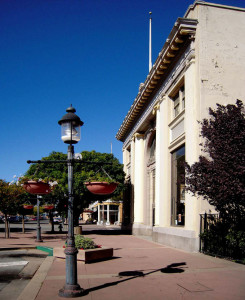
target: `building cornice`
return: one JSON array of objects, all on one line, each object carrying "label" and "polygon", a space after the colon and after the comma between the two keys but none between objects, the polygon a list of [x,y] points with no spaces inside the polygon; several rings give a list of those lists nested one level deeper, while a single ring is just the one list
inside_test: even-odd
[{"label": "building cornice", "polygon": [[207,2],[201,0],[196,0],[194,3],[189,6],[184,16],[185,17],[187,17],[192,10],[194,10],[197,5],[207,6],[219,8],[224,9],[234,10],[239,11],[245,11],[245,8],[231,6],[219,4]]},{"label": "building cornice", "polygon": [[162,82],[172,68],[173,66],[172,62],[176,56],[183,52],[184,45],[191,43],[195,35],[196,28],[198,21],[194,19],[178,18],[173,28],[160,53],[159,54],[157,59],[146,79],[144,83],[140,85],[139,92],[134,101],[122,124],[117,133],[116,138],[121,141],[125,141],[127,134],[142,113],[145,107],[149,102],[152,98],[152,96],[157,89],[159,82]]}]

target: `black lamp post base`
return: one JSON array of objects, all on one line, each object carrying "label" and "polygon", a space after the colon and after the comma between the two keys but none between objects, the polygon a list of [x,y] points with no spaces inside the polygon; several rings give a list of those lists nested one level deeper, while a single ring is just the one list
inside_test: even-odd
[{"label": "black lamp post base", "polygon": [[57,294],[61,297],[68,298],[72,298],[79,297],[86,294],[85,290],[82,288],[81,288],[79,284],[75,285],[71,285],[65,284],[64,288],[59,290],[59,294]]},{"label": "black lamp post base", "polygon": [[41,239],[36,239],[35,242],[43,242],[43,240]]}]

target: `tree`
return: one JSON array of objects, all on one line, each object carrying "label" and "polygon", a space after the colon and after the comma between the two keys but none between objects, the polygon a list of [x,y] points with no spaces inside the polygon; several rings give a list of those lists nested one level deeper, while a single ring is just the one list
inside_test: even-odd
[{"label": "tree", "polygon": [[23,192],[23,190],[21,186],[19,186],[15,183],[9,183],[3,180],[0,180],[0,212],[1,210],[5,217],[5,226],[6,238],[9,238],[8,217],[8,215],[12,214],[16,214],[23,202],[22,201],[20,197],[20,196]]},{"label": "tree", "polygon": [[35,196],[23,191],[22,195],[21,193],[20,195],[18,199],[19,199],[19,204],[17,211],[22,217],[22,233],[25,233],[25,216],[28,214],[33,214],[33,209],[25,209],[23,206],[23,204],[33,204],[33,206],[36,202],[36,198],[32,197]]},{"label": "tree", "polygon": [[209,109],[210,119],[204,119],[201,123],[201,136],[205,141],[201,144],[204,155],[199,156],[199,161],[190,166],[186,163],[186,190],[203,197],[206,200],[213,205],[223,218],[232,222],[235,218],[235,222],[242,224],[245,219],[245,114],[243,102],[237,99],[236,105],[228,105],[224,106],[217,103],[217,110]]},{"label": "tree", "polygon": [[[95,164],[85,163],[88,162],[94,162],[101,163],[103,168],[115,181],[119,182],[119,185],[116,191],[111,195],[111,198],[116,199],[122,198],[122,194],[124,186],[124,179],[125,175],[123,171],[123,165],[119,163],[118,159],[113,156],[113,154],[101,153],[94,151],[84,151],[81,153],[82,157],[82,163],[74,163],[74,208],[74,215],[77,220],[83,209],[87,207],[92,201],[99,200],[103,200],[108,198],[108,196],[97,196],[90,193],[84,185],[84,182],[88,181],[90,177],[94,175],[97,171],[101,173],[100,167]],[[48,164],[33,164],[26,173],[27,177],[35,173],[35,177],[44,178],[48,176],[57,180],[58,184],[55,188],[52,194],[46,196],[46,199],[51,199],[52,203],[56,203],[57,208],[60,213],[67,211],[68,197],[68,180],[67,163],[52,163]],[[53,152],[47,157],[42,158],[42,160],[67,160],[67,155],[60,152]],[[112,165],[106,165],[109,161]]]}]

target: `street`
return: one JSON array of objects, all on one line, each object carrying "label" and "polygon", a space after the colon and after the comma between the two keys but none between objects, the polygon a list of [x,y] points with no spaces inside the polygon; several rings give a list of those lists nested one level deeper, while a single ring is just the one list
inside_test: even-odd
[{"label": "street", "polygon": [[[22,222],[18,222],[14,223],[9,223],[10,231],[10,235],[11,237],[11,232],[22,232]],[[28,221],[26,222],[25,223],[25,230],[26,232],[35,231],[37,228],[37,221]],[[51,225],[49,222],[49,220],[40,220],[41,231],[45,232],[46,231],[51,231]],[[5,225],[4,223],[0,223],[0,232],[5,232]],[[58,231],[58,224],[54,224],[55,231]]]},{"label": "street", "polygon": [[[7,250],[0,251],[0,299],[16,300],[19,295],[34,275],[41,264],[48,254],[47,252],[42,251],[32,248],[34,249]],[[22,233],[22,222],[15,223],[9,223],[10,231],[10,239],[11,237],[11,233],[18,233],[20,236]],[[37,227],[37,221],[29,221],[25,223],[25,232],[35,232]],[[46,232],[51,230],[51,225],[48,220],[40,220],[41,230]],[[0,231],[3,235],[5,231],[5,224],[1,222],[0,227]],[[55,224],[55,230],[58,230],[58,226]]]},{"label": "street", "polygon": [[[106,233],[108,234],[112,234],[121,233],[121,226],[119,225],[112,225],[108,226],[104,225],[88,224],[80,224],[81,227],[82,225],[83,234],[94,233],[104,231],[108,232]],[[31,232],[33,232],[37,230],[37,222],[35,221],[29,221],[25,223],[25,231],[26,233]],[[21,221],[16,223],[10,223],[10,238],[11,236],[11,232],[17,232],[21,233],[22,231],[22,225]],[[41,231],[42,233],[51,231],[51,225],[48,220],[42,220],[40,221]],[[0,223],[0,233],[4,234],[5,232],[5,225],[4,223]],[[59,231],[59,227],[58,229],[59,224],[55,224],[54,227],[55,232],[58,233]],[[63,232],[67,232],[67,228],[63,228]]]},{"label": "street", "polygon": [[[0,252],[0,299],[16,300],[25,287],[32,278],[47,255],[49,253],[38,250],[33,247],[32,249],[4,250],[3,248]],[[15,247],[20,248],[24,245],[19,240],[23,236],[22,231],[22,222],[9,223],[10,231],[10,240],[13,240]],[[83,225],[83,234],[86,234],[105,231],[108,234],[116,233],[121,230],[119,226],[113,226],[109,227],[86,224],[87,225]],[[47,236],[51,230],[51,225],[48,220],[40,220],[41,232],[42,232],[45,240],[51,240]],[[25,223],[25,232],[27,235],[32,234],[35,238],[37,227],[37,221],[29,221]],[[0,245],[4,242],[5,230],[5,224],[1,222],[0,227],[1,238],[0,241]],[[58,224],[54,224],[55,233],[59,233]]]},{"label": "street", "polygon": [[16,300],[19,295],[34,275],[41,264],[46,257],[47,253],[39,250],[33,249],[23,249],[19,250],[12,250],[0,251],[0,299]]}]

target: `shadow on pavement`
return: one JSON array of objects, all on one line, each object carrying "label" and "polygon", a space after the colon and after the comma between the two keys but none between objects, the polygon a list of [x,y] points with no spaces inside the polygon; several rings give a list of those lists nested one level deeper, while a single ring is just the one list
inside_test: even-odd
[{"label": "shadow on pavement", "polygon": [[[113,282],[107,283],[85,290],[84,293],[85,295],[90,293],[88,292],[90,292],[98,290],[112,286],[137,278],[142,277],[149,276],[147,275],[153,274],[160,271],[160,272],[165,273],[183,273],[185,270],[181,268],[181,265],[182,266],[185,266],[186,264],[185,262],[182,262],[178,263],[174,263],[164,268],[158,269],[145,273],[144,273],[141,271],[128,271],[120,272],[118,275],[118,277],[130,276],[130,278],[128,278],[120,280]],[[176,267],[180,267],[178,268]]]},{"label": "shadow on pavement", "polygon": [[[65,236],[57,236],[55,232],[51,233],[53,235],[48,236],[46,235],[44,236],[43,234],[42,238],[45,240],[52,240],[57,239],[66,240],[67,237]],[[36,239],[36,236],[33,236],[33,239]],[[46,231],[45,234],[47,234]]]},{"label": "shadow on pavement", "polygon": [[39,253],[28,253],[16,252],[12,252],[12,254],[9,250],[6,254],[1,254],[1,258],[9,257],[13,258],[14,257],[18,258],[17,257],[29,258],[27,257],[43,258],[47,257],[48,253],[44,252],[43,254]]},{"label": "shadow on pavement", "polygon": [[[10,232],[22,232],[22,228],[10,227]],[[37,229],[35,228],[25,228],[25,233],[34,231]],[[5,232],[5,228],[0,228],[0,232]]]},{"label": "shadow on pavement", "polygon": [[82,231],[82,235],[131,235],[131,231],[129,230],[113,229],[83,229]]},{"label": "shadow on pavement", "polygon": [[[51,236],[45,236],[45,238],[53,239],[58,238],[55,236],[59,235],[58,236],[63,234],[63,235],[67,234],[67,231],[60,232],[58,231],[43,231],[42,233],[46,235],[46,234]],[[62,239],[63,239],[62,235],[61,237],[58,237]]]}]

